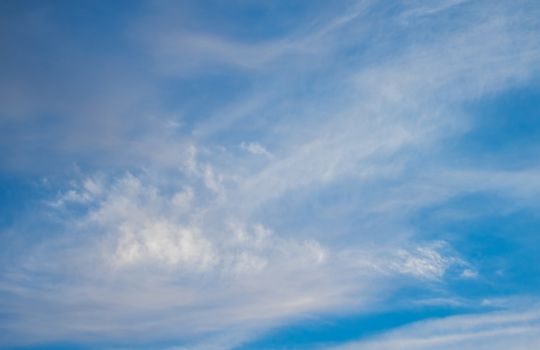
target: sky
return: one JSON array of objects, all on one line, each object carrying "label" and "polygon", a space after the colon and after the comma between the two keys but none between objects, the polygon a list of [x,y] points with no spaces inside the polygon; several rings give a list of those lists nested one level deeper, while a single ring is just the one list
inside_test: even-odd
[{"label": "sky", "polygon": [[0,349],[119,349],[214,350],[305,349],[336,350],[491,350],[540,348],[540,2],[533,0],[333,0],[252,1],[248,0],[130,1],[2,0],[0,8]]}]

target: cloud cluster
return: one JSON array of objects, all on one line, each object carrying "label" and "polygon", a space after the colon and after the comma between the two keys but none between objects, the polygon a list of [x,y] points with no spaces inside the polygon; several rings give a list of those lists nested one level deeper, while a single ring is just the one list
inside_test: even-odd
[{"label": "cloud cluster", "polygon": [[[49,205],[58,213],[72,218],[62,237],[34,246],[30,254],[20,258],[10,278],[5,278],[1,290],[9,296],[10,303],[2,308],[18,315],[18,321],[3,326],[3,330],[12,336],[24,334],[28,342],[60,340],[68,333],[71,339],[81,341],[99,333],[101,338],[121,343],[125,332],[152,329],[153,337],[142,336],[141,341],[164,338],[180,339],[215,333],[218,338],[222,330],[240,327],[235,333],[239,340],[254,332],[313,313],[351,307],[364,310],[383,291],[396,289],[403,277],[434,281],[442,278],[448,269],[462,269],[467,265],[440,242],[431,245],[404,247],[375,247],[377,251],[358,248],[339,250],[325,246],[316,240],[285,237],[258,223],[243,222],[233,217],[217,217],[211,203],[197,203],[195,198],[201,198],[193,188],[171,189],[169,184],[166,191],[144,175],[129,174],[117,178],[93,177],[76,182]],[[53,286],[39,283],[30,276],[49,276],[61,282]],[[27,318],[23,315],[29,307],[33,307],[32,315],[40,317]],[[218,195],[208,202],[223,201]],[[108,309],[95,312],[97,306]],[[72,305],[77,305],[77,312],[73,313]],[[190,328],[177,329],[188,323]],[[124,318],[132,320],[127,325]],[[204,183],[204,174],[199,182]]]}]

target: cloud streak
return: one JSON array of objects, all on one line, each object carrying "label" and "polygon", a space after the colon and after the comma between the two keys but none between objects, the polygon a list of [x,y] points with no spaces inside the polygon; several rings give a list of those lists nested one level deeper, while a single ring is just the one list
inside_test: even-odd
[{"label": "cloud streak", "polygon": [[538,335],[540,318],[537,308],[527,311],[515,310],[508,312],[491,313],[484,315],[457,316],[439,320],[426,321],[404,327],[393,332],[364,342],[353,343],[332,349],[369,349],[378,350],[399,348],[420,350],[425,349],[434,349],[439,350],[460,348],[461,349],[528,349],[540,345],[540,339]]}]

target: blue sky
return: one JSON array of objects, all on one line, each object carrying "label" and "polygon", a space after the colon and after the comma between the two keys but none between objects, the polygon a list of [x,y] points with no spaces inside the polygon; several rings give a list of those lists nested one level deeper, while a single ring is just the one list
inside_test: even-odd
[{"label": "blue sky", "polygon": [[359,1],[21,1],[0,1],[0,347],[8,349],[280,349],[369,350],[532,349],[540,346],[540,8],[538,1],[437,0]]}]

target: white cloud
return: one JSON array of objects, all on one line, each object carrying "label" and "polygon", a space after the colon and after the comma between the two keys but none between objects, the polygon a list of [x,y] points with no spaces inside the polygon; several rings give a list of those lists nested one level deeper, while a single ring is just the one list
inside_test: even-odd
[{"label": "white cloud", "polygon": [[423,278],[433,279],[434,278],[442,278],[448,267],[461,261],[453,257],[443,256],[439,250],[444,246],[444,242],[438,242],[430,246],[420,246],[416,248],[414,252],[410,252],[402,250],[398,251],[398,255],[402,260],[395,265],[397,270],[403,273],[409,274]]},{"label": "white cloud", "polygon": [[[428,16],[437,14],[443,11],[449,10],[456,6],[463,4],[470,0],[441,0],[439,1],[420,1],[412,2],[412,5],[408,4],[412,9],[404,11],[401,16],[402,21],[406,23],[412,18],[417,17]],[[427,3],[426,5],[422,6],[422,3]]]},{"label": "white cloud", "polygon": [[[25,334],[25,339],[33,341],[47,341],[66,337],[82,341],[90,330],[111,341],[121,340],[126,332],[146,331],[140,336],[147,340],[149,330],[158,338],[192,337],[207,334],[210,343],[223,332],[239,328],[235,334],[240,339],[273,326],[313,313],[353,307],[359,309],[372,307],[379,291],[397,288],[402,277],[438,279],[459,259],[451,256],[440,243],[409,249],[377,246],[378,252],[363,250],[346,251],[326,246],[317,240],[280,236],[262,224],[240,221],[235,217],[218,216],[220,206],[212,208],[211,203],[223,198],[208,197],[209,203],[202,203],[198,194],[191,188],[165,192],[145,175],[128,174],[116,179],[102,179],[99,194],[86,203],[88,209],[65,229],[79,232],[75,238],[71,232],[52,244],[38,245],[29,256],[21,257],[21,263],[25,268],[18,275],[43,274],[66,281],[49,290],[41,284],[20,285],[17,280],[5,280],[0,289],[7,292],[19,289],[3,309],[20,315],[19,321],[3,326],[5,332],[14,335]],[[84,179],[72,186],[83,193],[93,187],[90,180]],[[34,307],[32,320],[24,316],[28,307]],[[77,305],[78,313],[70,314],[71,305]],[[107,311],[95,313],[96,306],[105,307]],[[122,322],[123,318],[130,318],[129,326]],[[203,183],[206,174],[199,174]],[[44,265],[40,261],[54,261]]]},{"label": "white cloud", "polygon": [[421,350],[425,349],[436,350],[448,350],[452,349],[475,350],[488,349],[492,350],[505,349],[525,350],[537,348],[540,344],[540,313],[536,307],[531,310],[517,310],[465,316],[455,316],[442,319],[419,322],[385,334],[361,341],[337,347],[332,349],[353,349],[357,350],[368,349],[373,350],[408,349]]},{"label": "white cloud", "polygon": [[467,279],[476,278],[478,276],[478,272],[474,270],[470,269],[464,269],[461,275],[462,277]]},{"label": "white cloud", "polygon": [[340,253],[342,259],[348,263],[359,268],[377,271],[379,273],[389,275],[406,275],[423,280],[437,280],[442,279],[449,270],[454,268],[461,269],[468,267],[470,265],[450,250],[446,243],[441,241],[405,248],[401,247],[381,246],[368,250],[362,249],[349,249],[345,250]]},{"label": "white cloud", "polygon": [[260,144],[255,142],[245,143],[247,142],[242,142],[240,145],[241,148],[254,155],[262,155],[267,157],[272,158],[272,154],[264,147]]},{"label": "white cloud", "polygon": [[166,20],[171,20],[169,12],[174,12],[169,8],[159,9],[153,13],[156,17],[150,19],[135,30],[142,43],[156,61],[159,68],[164,74],[190,75],[209,66],[231,67],[237,69],[250,71],[267,70],[273,67],[281,68],[285,64],[290,64],[293,57],[295,64],[308,58],[312,59],[325,57],[329,52],[327,44],[337,41],[335,33],[366,13],[371,1],[360,1],[345,6],[347,11],[342,14],[335,14],[333,18],[322,16],[307,23],[302,23],[295,28],[286,36],[261,40],[255,42],[247,40],[235,40],[219,33],[211,33],[204,31],[190,31],[178,25],[174,26],[166,25]]}]

